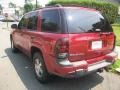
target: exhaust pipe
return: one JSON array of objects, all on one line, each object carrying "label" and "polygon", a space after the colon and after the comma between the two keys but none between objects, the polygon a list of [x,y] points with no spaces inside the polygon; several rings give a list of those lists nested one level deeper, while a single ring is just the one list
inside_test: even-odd
[{"label": "exhaust pipe", "polygon": [[103,72],[103,68],[99,69],[98,68],[97,72],[102,73]]}]

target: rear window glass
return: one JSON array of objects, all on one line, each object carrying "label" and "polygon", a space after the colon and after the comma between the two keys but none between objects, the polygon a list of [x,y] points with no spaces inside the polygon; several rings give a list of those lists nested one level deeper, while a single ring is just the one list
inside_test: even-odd
[{"label": "rear window glass", "polygon": [[68,26],[68,29],[69,33],[75,33],[90,32],[112,32],[112,28],[110,24],[108,22],[99,12],[95,11],[84,10],[76,9],[65,9],[65,14],[67,18],[66,18]]}]

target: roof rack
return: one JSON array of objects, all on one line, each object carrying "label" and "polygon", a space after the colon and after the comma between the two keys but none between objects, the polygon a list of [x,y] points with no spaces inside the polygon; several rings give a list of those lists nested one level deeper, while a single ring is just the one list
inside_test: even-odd
[{"label": "roof rack", "polygon": [[62,5],[60,4],[56,4],[54,5],[46,5],[45,8],[57,7],[62,7]]},{"label": "roof rack", "polygon": [[60,4],[56,4],[54,5],[46,5],[45,7],[41,7],[34,10],[44,9],[42,8],[47,8],[58,7],[62,7],[62,5]]},{"label": "roof rack", "polygon": [[61,4],[57,4],[53,6],[59,7],[63,7],[62,6]]}]

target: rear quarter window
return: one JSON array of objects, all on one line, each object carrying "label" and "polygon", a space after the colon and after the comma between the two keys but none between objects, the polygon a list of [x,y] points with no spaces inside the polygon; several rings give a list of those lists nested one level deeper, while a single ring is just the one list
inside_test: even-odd
[{"label": "rear quarter window", "polygon": [[55,10],[57,9],[53,10],[55,9],[51,10],[44,10],[42,11],[41,22],[41,28],[42,30],[40,31],[44,32],[55,33],[60,32],[61,27],[60,18],[60,14],[59,10]]}]

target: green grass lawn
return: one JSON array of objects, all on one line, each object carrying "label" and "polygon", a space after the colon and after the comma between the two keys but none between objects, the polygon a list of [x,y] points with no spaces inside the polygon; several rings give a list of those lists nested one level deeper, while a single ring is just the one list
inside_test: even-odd
[{"label": "green grass lawn", "polygon": [[117,71],[114,69],[119,68],[120,68],[120,60],[118,58],[118,61],[117,59],[113,65],[109,66],[109,69],[110,71],[115,73]]},{"label": "green grass lawn", "polygon": [[119,46],[120,46],[120,24],[113,24],[112,26],[115,34],[116,36],[116,45]]},{"label": "green grass lawn", "polygon": [[[119,46],[120,46],[120,23],[116,23],[118,24],[113,24],[112,26],[115,34],[116,36],[116,45]],[[120,60],[117,60],[114,64],[109,67],[110,69],[110,71],[115,72],[117,71],[115,70],[116,68],[120,68]]]},{"label": "green grass lawn", "polygon": [[119,15],[115,21],[115,23],[120,24],[120,17]]}]

